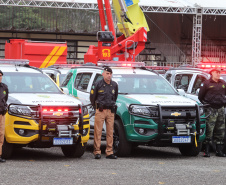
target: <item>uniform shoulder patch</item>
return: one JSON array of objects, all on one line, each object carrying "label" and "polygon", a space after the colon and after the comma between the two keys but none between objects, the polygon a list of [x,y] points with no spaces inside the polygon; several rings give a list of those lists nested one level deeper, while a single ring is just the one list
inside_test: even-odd
[{"label": "uniform shoulder patch", "polygon": [[91,90],[91,94],[94,94],[94,90]]}]

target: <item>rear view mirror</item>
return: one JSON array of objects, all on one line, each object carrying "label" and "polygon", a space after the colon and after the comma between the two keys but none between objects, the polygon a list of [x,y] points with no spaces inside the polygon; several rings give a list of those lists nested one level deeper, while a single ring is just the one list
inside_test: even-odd
[{"label": "rear view mirror", "polygon": [[69,94],[69,90],[66,88],[62,87],[60,88],[65,94]]},{"label": "rear view mirror", "polygon": [[198,95],[200,90],[200,88],[198,88],[195,93],[198,97]]},{"label": "rear view mirror", "polygon": [[177,90],[180,95],[185,96],[186,93],[185,92],[183,89],[177,89]]}]

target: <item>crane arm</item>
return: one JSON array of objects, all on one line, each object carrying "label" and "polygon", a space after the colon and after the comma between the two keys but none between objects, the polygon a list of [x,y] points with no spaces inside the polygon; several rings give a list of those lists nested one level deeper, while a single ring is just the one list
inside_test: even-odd
[{"label": "crane arm", "polygon": [[128,37],[134,34],[138,29],[142,27],[146,27],[147,29],[147,33],[149,30],[149,28],[145,17],[141,9],[138,4],[139,2],[139,0],[112,0],[113,7],[116,14],[118,23],[117,24],[118,27],[120,32],[121,32],[127,37]]}]

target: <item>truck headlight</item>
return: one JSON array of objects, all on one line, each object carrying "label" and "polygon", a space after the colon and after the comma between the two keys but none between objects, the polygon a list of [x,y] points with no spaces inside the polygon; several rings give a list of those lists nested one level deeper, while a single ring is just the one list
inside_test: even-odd
[{"label": "truck headlight", "polygon": [[158,112],[156,108],[154,107],[141,106],[137,105],[132,105],[130,108],[130,113],[134,115],[140,116],[151,117],[156,117],[158,116]]},{"label": "truck headlight", "polygon": [[14,115],[18,115],[31,117],[32,115],[32,111],[29,106],[11,105],[13,106],[10,106],[8,111],[10,111],[8,112]]},{"label": "truck headlight", "polygon": [[83,116],[87,115],[89,112],[88,113],[88,108],[87,107],[83,107]]}]

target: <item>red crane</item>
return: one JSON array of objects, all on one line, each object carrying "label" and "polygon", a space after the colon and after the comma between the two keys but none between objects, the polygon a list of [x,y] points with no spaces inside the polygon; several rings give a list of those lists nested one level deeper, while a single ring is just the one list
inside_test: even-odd
[{"label": "red crane", "polygon": [[[96,64],[99,61],[135,61],[135,57],[145,48],[145,43],[147,40],[147,33],[148,27],[138,27],[137,31],[131,35],[126,37],[124,34],[117,38],[116,35],[112,16],[111,7],[109,0],[104,0],[105,4],[103,2],[102,0],[97,0],[100,18],[101,26],[102,31],[97,32],[98,46],[90,45],[90,46],[87,52],[84,56],[84,63],[92,62]],[[124,13],[124,15],[127,20],[125,21],[133,24]],[[119,0],[122,5],[123,0]],[[106,12],[106,17],[104,16]],[[105,6],[105,9],[104,9],[104,4]],[[105,29],[108,28],[109,30]]]}]

